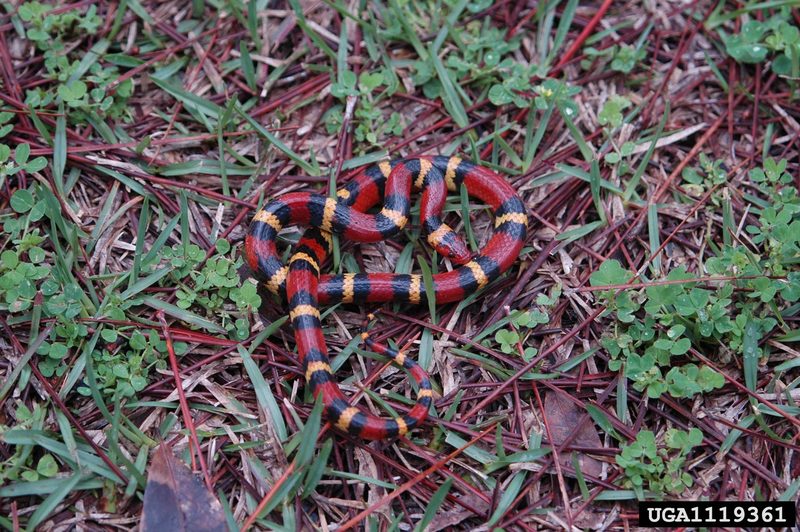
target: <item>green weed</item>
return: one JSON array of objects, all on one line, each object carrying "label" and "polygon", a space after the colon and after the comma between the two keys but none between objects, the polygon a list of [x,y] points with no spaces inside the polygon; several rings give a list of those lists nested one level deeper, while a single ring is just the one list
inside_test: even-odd
[{"label": "green weed", "polygon": [[[504,326],[507,322],[510,327],[498,329],[494,335],[494,342],[504,354],[518,353],[518,345],[523,345],[522,359],[528,362],[538,354],[538,350],[534,346],[527,345],[530,333],[538,326],[549,323],[550,319],[548,312],[557,302],[561,294],[561,285],[556,285],[549,294],[538,294],[536,301],[536,306],[528,310],[521,310],[511,313],[507,319],[499,324]],[[487,339],[482,343],[488,347],[493,347],[492,341]]]},{"label": "green weed", "polygon": [[646,50],[642,47],[637,47],[625,44],[619,45],[614,45],[600,50],[593,47],[588,47],[583,50],[587,57],[582,62],[582,67],[588,69],[593,61],[598,59],[609,66],[614,71],[625,74],[629,74],[637,67],[638,63],[646,57]]},{"label": "green weed", "polygon": [[[763,196],[769,197],[773,202],[759,212],[758,223],[746,227],[758,251],[744,245],[727,245],[705,261],[704,270],[709,275],[733,279],[704,286],[682,266],[671,271],[665,278],[656,280],[643,289],[635,282],[628,290],[600,290],[598,298],[615,318],[611,331],[604,335],[601,343],[610,356],[609,369],[622,372],[633,384],[634,389],[644,392],[654,399],[667,392],[674,397],[689,397],[721,387],[724,383],[722,376],[709,367],[692,363],[677,364],[676,358],[689,356],[690,349],[715,352],[724,361],[734,356],[747,357],[751,375],[758,360],[769,358],[758,341],[777,326],[776,310],[800,300],[800,273],[796,268],[800,254],[800,200],[785,171],[786,161],[776,162],[771,159],[750,174]],[[592,286],[625,285],[635,276],[614,259],[603,263],[590,279]],[[686,173],[696,186],[706,186],[724,179],[724,173],[718,165],[703,157],[704,177],[695,169]]]},{"label": "green weed", "polygon": [[771,57],[771,69],[777,74],[795,80],[800,76],[800,29],[795,25],[791,23],[791,14],[788,8],[784,7],[779,12],[768,17],[763,21],[751,19],[744,22],[739,33],[729,34],[720,29],[719,34],[723,41],[727,53],[738,62],[748,64],[762,63]]},{"label": "green weed", "polygon": [[665,446],[659,448],[654,433],[647,430],[640,431],[635,441],[627,445],[623,445],[620,453],[615,457],[616,462],[624,471],[623,486],[633,489],[639,499],[651,496],[659,499],[666,495],[676,496],[693,485],[692,476],[683,470],[688,454],[703,442],[703,434],[699,429],[693,428],[688,431],[673,429],[667,430],[664,436]]},{"label": "green weed", "polygon": [[28,2],[21,5],[18,12],[19,16],[27,25],[26,36],[42,52],[46,75],[56,83],[27,90],[25,104],[35,108],[46,108],[62,100],[67,105],[73,121],[82,122],[91,120],[95,117],[118,119],[130,119],[130,114],[127,108],[127,102],[134,89],[133,81],[128,79],[120,83],[111,91],[109,84],[120,76],[117,67],[101,64],[100,57],[108,46],[108,41],[99,41],[89,54],[83,55],[81,59],[73,58],[65,41],[83,34],[95,35],[103,22],[97,14],[97,7],[92,5],[83,13],[73,9],[52,15],[52,6],[36,2]]}]

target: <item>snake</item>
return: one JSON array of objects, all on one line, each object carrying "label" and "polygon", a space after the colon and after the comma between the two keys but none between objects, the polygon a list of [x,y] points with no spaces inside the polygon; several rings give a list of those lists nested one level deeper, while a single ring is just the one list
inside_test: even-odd
[{"label": "snake", "polygon": [[[321,400],[327,421],[336,429],[365,440],[380,440],[404,435],[424,422],[433,402],[434,393],[427,372],[402,349],[395,349],[373,340],[368,332],[363,332],[361,338],[367,347],[405,369],[417,384],[416,402],[405,414],[392,418],[380,417],[351,404],[338,385],[332,370],[320,319],[320,306],[338,303],[404,303],[419,304],[433,296],[437,304],[456,302],[485,287],[509,269],[518,258],[526,238],[528,218],[524,204],[510,184],[493,170],[455,156],[418,156],[378,162],[361,170],[332,197],[313,192],[289,192],[271,199],[253,217],[245,238],[244,257],[254,276],[267,290],[286,302],[298,352],[298,359],[312,396]],[[333,248],[333,234],[350,241],[361,243],[381,242],[400,232],[409,223],[412,189],[420,191],[420,221],[428,243],[439,253],[452,261],[453,269],[431,275],[432,282],[426,283],[421,274],[367,273],[321,274],[321,269]],[[469,196],[482,201],[492,209],[494,223],[492,235],[482,249],[473,253],[457,233],[441,219],[448,192],[459,192],[463,184]],[[292,226],[306,227],[285,265],[279,255],[277,240],[280,230]]]}]

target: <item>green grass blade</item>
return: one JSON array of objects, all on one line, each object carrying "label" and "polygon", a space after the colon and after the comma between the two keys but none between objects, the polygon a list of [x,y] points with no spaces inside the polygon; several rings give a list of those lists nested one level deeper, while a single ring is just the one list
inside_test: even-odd
[{"label": "green grass blade", "polygon": [[670,109],[669,101],[665,101],[665,109],[654,136],[649,147],[644,156],[635,173],[626,186],[623,198],[625,201],[629,201],[640,181],[655,151],[658,141],[661,137],[669,115]]},{"label": "green grass blade", "polygon": [[157,310],[162,310],[168,315],[179,320],[199,327],[213,333],[222,334],[228,333],[224,328],[209,320],[191,312],[183,309],[152,296],[148,296],[142,299],[143,303]]},{"label": "green grass blade", "polygon": [[557,28],[552,47],[544,64],[548,66],[551,64],[553,59],[563,44],[568,32],[574,18],[575,12],[578,5],[578,0],[569,0],[561,12],[559,24]]},{"label": "green grass blade", "polygon": [[134,258],[128,281],[128,291],[132,288],[139,275],[145,242],[150,219],[149,198],[145,197],[142,203],[140,213],[135,246]]},{"label": "green grass blade", "polygon": [[661,269],[661,253],[656,254],[656,253],[660,246],[660,238],[658,216],[658,208],[656,204],[650,203],[648,206],[647,218],[649,245],[652,263],[652,267],[656,275],[660,275]]},{"label": "green grass blade", "polygon": [[[36,496],[45,497],[53,493],[63,485],[64,478],[48,478],[34,481],[22,481],[13,483],[0,487],[0,498],[23,497]],[[73,490],[93,490],[102,488],[105,482],[100,478],[84,478],[73,487]]]},{"label": "green grass blade", "polygon": [[428,502],[422,519],[417,524],[414,529],[414,532],[423,532],[437,514],[446,497],[449,493],[453,483],[453,477],[448,477],[437,490]]},{"label": "green grass blade", "polygon": [[64,198],[64,172],[66,167],[67,155],[66,126],[66,112],[63,103],[59,103],[59,113],[56,119],[56,126],[55,135],[53,139],[53,163],[52,167],[53,173],[53,179],[58,196]]},{"label": "green grass blade", "polygon": [[510,507],[519,494],[526,476],[526,472],[523,470],[515,473],[497,504],[495,511],[489,520],[487,524],[488,527],[492,527],[502,518],[503,518]]},{"label": "green grass blade", "polygon": [[314,406],[301,433],[301,442],[298,448],[295,459],[296,467],[301,468],[307,466],[311,460],[319,433],[321,425],[322,412],[324,408],[322,395],[318,395],[315,400]]},{"label": "green grass blade", "polygon": [[207,116],[216,120],[222,115],[224,109],[218,105],[210,101],[185,90],[183,88],[176,86],[169,82],[155,78],[151,78],[154,84],[171,95],[183,104],[187,110],[191,109],[204,114]]},{"label": "green grass blade", "polygon": [[[325,41],[316,31],[311,28],[306,19],[303,12],[303,8],[300,4],[298,0],[289,0],[289,3],[293,10],[296,18],[297,25],[321,51],[325,53],[331,60],[335,60],[336,55],[334,51],[329,47]],[[340,41],[339,46],[347,47],[347,43]]]},{"label": "green grass blade", "polygon": [[287,439],[288,433],[282,413],[269,385],[264,378],[258,366],[250,354],[248,350],[241,346],[238,346],[237,351],[242,358],[245,369],[252,383],[259,404],[264,410],[278,437],[283,441]]},{"label": "green grass blade", "polygon": [[602,220],[598,220],[563,232],[555,236],[556,240],[562,241],[567,244],[579,239],[591,233],[599,228],[605,227],[607,223]]},{"label": "green grass blade", "polygon": [[759,350],[758,345],[761,338],[761,334],[758,322],[750,320],[745,324],[742,346],[743,360],[742,358],[745,381],[745,384],[749,390],[756,392],[758,369]]},{"label": "green grass blade", "polygon": [[170,266],[166,266],[157,270],[146,276],[139,279],[131,284],[128,289],[121,293],[119,297],[124,301],[138,294],[147,288],[155,284],[167,275],[174,269]]},{"label": "green grass blade", "polygon": [[423,281],[425,288],[425,293],[428,304],[428,308],[430,315],[431,323],[437,323],[436,314],[436,299],[434,286],[433,275],[431,268],[424,259],[418,261],[422,274]]},{"label": "green grass blade", "polygon": [[61,479],[61,485],[48,496],[37,507],[27,524],[26,531],[31,531],[35,530],[37,526],[43,522],[76,487],[83,478],[82,473],[75,473],[65,480]]},{"label": "green grass blade", "polygon": [[[245,41],[240,41],[239,52],[240,50],[240,62],[243,75],[248,86],[253,92],[257,91],[257,82],[255,74],[255,68],[254,63],[251,57]],[[252,1],[250,4],[254,4]]]},{"label": "green grass blade", "polygon": [[[321,480],[326,468],[330,454],[333,448],[333,439],[326,439],[321,448],[317,457],[310,466],[306,474],[303,484],[303,498],[309,497],[315,490]],[[316,435],[313,436],[316,440]]]},{"label": "green grass blade", "polygon": [[314,159],[314,165],[306,161],[299,155],[292,150],[264,127],[238,106],[236,106],[236,110],[257,132],[261,136],[286,155],[311,176],[318,176],[322,175],[321,170]]}]

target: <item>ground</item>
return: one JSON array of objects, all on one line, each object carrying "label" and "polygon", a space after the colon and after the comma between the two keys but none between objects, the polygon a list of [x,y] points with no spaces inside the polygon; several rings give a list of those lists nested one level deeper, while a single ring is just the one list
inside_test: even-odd
[{"label": "ground", "polygon": [[[176,497],[192,497],[232,529],[618,529],[638,526],[637,500],[796,501],[800,490],[800,351],[800,197],[800,29],[800,8],[794,1],[756,2],[497,2],[474,0],[357,2],[175,1],[3,2],[0,17],[0,510],[0,526],[9,530],[130,529],[142,519],[148,477],[163,478],[172,453],[197,475],[199,488],[180,474],[165,481]],[[517,263],[500,278],[456,304],[336,305],[322,309],[325,336],[340,385],[361,407],[385,416],[408,411],[415,395],[405,373],[362,347],[358,332],[375,310],[374,335],[408,350],[431,375],[436,398],[427,422],[408,436],[370,443],[339,433],[324,423],[302,379],[284,303],[256,284],[243,256],[246,227],[259,208],[289,190],[332,193],[369,164],[418,155],[457,155],[494,170],[513,186],[529,211],[528,236]],[[410,225],[397,236],[372,245],[338,238],[324,272],[415,272],[424,278],[454,268],[421,239],[417,195]],[[477,252],[493,234],[491,211],[461,191],[449,195],[444,217]],[[290,227],[279,235],[285,259],[300,232]]]}]

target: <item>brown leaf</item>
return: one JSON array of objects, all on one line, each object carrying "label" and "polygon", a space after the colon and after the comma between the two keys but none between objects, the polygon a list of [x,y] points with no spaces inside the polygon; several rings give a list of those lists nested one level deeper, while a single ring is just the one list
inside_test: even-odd
[{"label": "brown leaf", "polygon": [[[554,445],[561,445],[574,430],[584,413],[566,394],[549,391],[545,397],[544,408]],[[591,419],[587,417],[581,424],[575,437],[571,439],[569,446],[601,448],[602,444],[598,433]],[[602,463],[592,457],[580,454],[579,459],[581,470],[584,474],[597,477],[601,474]],[[571,452],[563,452],[559,455],[561,465],[572,467]]]},{"label": "brown leaf", "polygon": [[162,444],[154,451],[148,473],[148,480],[146,485],[141,526],[141,532],[193,531],[224,532],[228,531],[221,505],[217,499],[191,471],[181,461],[176,458],[168,447]]},{"label": "brown leaf", "polygon": [[[457,525],[467,519],[476,516],[473,512],[462,508],[461,506],[456,506],[453,510],[447,511],[440,511],[433,519],[425,530],[425,532],[438,532],[442,530],[455,529]],[[486,513],[491,509],[490,504],[483,499],[473,494],[468,493],[458,498],[479,512]]]}]

